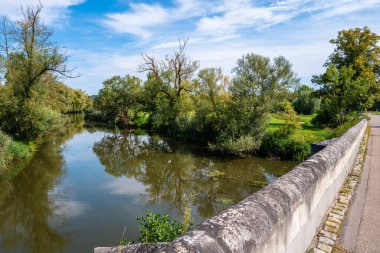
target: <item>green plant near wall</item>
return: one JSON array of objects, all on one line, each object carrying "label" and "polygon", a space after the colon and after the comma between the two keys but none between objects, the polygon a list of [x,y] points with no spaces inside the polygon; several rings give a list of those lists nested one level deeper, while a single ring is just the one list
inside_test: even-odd
[{"label": "green plant near wall", "polygon": [[170,219],[169,215],[165,214],[165,215],[157,213],[153,213],[148,210],[145,217],[139,217],[137,221],[140,221],[140,236],[139,241],[143,243],[156,242],[166,242],[171,241],[183,233],[185,229],[185,225],[175,220]]}]

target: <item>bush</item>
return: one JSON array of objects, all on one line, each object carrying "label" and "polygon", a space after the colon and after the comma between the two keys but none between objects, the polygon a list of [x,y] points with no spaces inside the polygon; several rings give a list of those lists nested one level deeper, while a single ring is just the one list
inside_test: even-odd
[{"label": "bush", "polygon": [[11,138],[6,135],[0,131],[0,172],[4,171],[6,167],[10,160],[7,154],[9,146],[11,142]]},{"label": "bush", "polygon": [[41,135],[44,134],[50,133],[56,130],[61,126],[64,125],[64,119],[62,114],[45,106],[41,106],[34,103],[30,103],[27,105],[26,118],[26,124],[24,125],[25,129],[25,133],[27,137],[26,140],[32,140]]},{"label": "bush", "polygon": [[244,156],[245,154],[249,154],[256,150],[257,145],[257,141],[251,136],[245,135],[247,136],[242,136],[237,139],[233,140],[235,139],[230,138],[222,142],[220,142],[216,144],[209,144],[209,146],[210,150],[215,151],[219,151],[227,153],[230,153],[239,156]]},{"label": "bush", "polygon": [[170,220],[169,215],[163,215],[158,213],[154,213],[147,211],[146,217],[139,217],[138,219],[140,222],[140,236],[139,241],[143,243],[158,242],[168,242],[173,240],[184,232],[184,225],[179,222],[174,220]]},{"label": "bush", "polygon": [[314,90],[314,89],[308,86],[304,85],[300,87],[300,88],[296,93],[298,97],[292,103],[297,113],[306,115],[310,115],[314,113],[319,110],[321,101],[320,99],[313,96]]},{"label": "bush", "polygon": [[31,142],[31,143],[27,144],[20,142],[12,140],[11,138],[0,131],[0,174],[6,169],[8,164],[13,161],[30,157],[31,155],[35,150],[35,144]]},{"label": "bush", "polygon": [[141,111],[137,112],[132,121],[134,125],[140,128],[147,127],[149,123],[150,113],[145,112]]},{"label": "bush", "polygon": [[333,138],[337,138],[341,136],[345,133],[352,127],[361,121],[359,120],[361,119],[357,118],[356,119],[349,121],[346,122],[342,124],[336,128],[334,129],[332,134]]},{"label": "bush", "polygon": [[286,160],[304,161],[310,154],[310,143],[306,141],[303,137],[295,137],[293,134],[293,130],[289,128],[284,127],[275,131],[267,132],[263,139],[262,144],[260,147],[260,152],[263,156],[272,157],[277,157]]},{"label": "bush", "polygon": [[20,102],[16,100],[9,99],[8,101],[0,101],[0,106],[3,110],[0,110],[0,128],[7,134],[18,140],[28,141],[33,140],[43,134],[48,134],[57,129],[64,124],[64,117],[59,112],[49,108],[38,102],[31,99],[24,102]]}]

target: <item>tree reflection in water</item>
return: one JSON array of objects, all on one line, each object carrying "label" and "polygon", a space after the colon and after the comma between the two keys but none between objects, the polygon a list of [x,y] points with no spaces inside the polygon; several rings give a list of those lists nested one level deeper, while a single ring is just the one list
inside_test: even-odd
[{"label": "tree reflection in water", "polygon": [[0,245],[2,250],[15,250],[24,248],[33,253],[63,252],[64,247],[70,242],[70,238],[64,234],[58,232],[51,223],[51,217],[57,215],[56,209],[61,208],[49,198],[49,194],[65,172],[65,164],[62,155],[62,145],[76,134],[83,131],[83,123],[82,116],[71,116],[71,123],[59,132],[44,139],[34,157],[31,161],[17,164],[13,169],[12,167],[7,175],[1,175],[0,180],[0,185],[1,189],[0,194]]},{"label": "tree reflection in water", "polygon": [[146,195],[152,204],[164,202],[180,214],[191,196],[191,205],[203,219],[219,213],[231,204],[236,203],[263,187],[256,182],[267,182],[287,172],[294,164],[290,163],[279,169],[277,163],[258,158],[220,158],[201,155],[199,149],[173,143],[168,139],[163,139],[156,135],[139,135],[127,132],[122,132],[115,134],[106,134],[101,141],[94,143],[93,150],[108,173],[117,177],[123,176],[137,180],[146,186]]}]

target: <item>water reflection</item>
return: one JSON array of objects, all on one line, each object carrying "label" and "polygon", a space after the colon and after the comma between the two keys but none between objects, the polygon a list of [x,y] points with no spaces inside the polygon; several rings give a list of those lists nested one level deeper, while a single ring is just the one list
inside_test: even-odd
[{"label": "water reflection", "polygon": [[[41,145],[37,153],[31,161],[19,164],[6,175],[2,175],[0,182],[2,189],[0,193],[0,234],[1,252],[14,250],[19,251],[23,248],[28,249],[28,252],[38,253],[55,252],[62,252],[66,245],[70,243],[70,237],[66,234],[57,231],[51,223],[51,217],[62,214],[62,205],[52,199],[49,193],[61,179],[66,172],[65,162],[62,155],[62,145],[66,140],[71,138],[75,134],[83,131],[83,121],[73,118],[73,122],[69,126],[58,133],[47,138]],[[56,192],[55,198],[58,196],[63,199],[65,192]]]},{"label": "water reflection", "polygon": [[[135,133],[122,132],[114,134],[107,134],[100,141],[95,143],[93,149],[108,173],[117,177],[133,178],[144,185],[145,189],[140,187],[139,192],[145,191],[146,196],[152,205],[164,202],[179,213],[183,211],[184,205],[188,205],[189,195],[194,208],[203,219],[214,215],[234,203],[238,202],[262,187],[261,182],[270,182],[290,169],[295,164],[291,163],[284,163],[280,167],[278,162],[269,161],[257,158],[236,159],[201,156],[198,151],[182,145],[178,145],[155,135],[139,135]],[[130,193],[133,187],[128,186],[128,180],[117,180],[111,188],[118,193]]]},{"label": "water reflection", "polygon": [[185,205],[191,204],[193,218],[198,222],[219,212],[263,187],[259,182],[270,182],[294,166],[292,162],[269,161],[254,157],[244,159],[220,158],[206,155],[203,149],[174,142],[169,139],[145,133],[124,131],[116,132],[96,127],[84,127],[82,116],[74,115],[71,123],[57,133],[44,139],[38,151],[31,161],[20,164],[11,169],[9,174],[0,176],[0,252],[34,253],[59,252],[92,252],[94,247],[101,246],[117,245],[125,226],[127,239],[136,240],[139,236],[136,218],[144,214],[147,209],[159,212],[180,216]]}]

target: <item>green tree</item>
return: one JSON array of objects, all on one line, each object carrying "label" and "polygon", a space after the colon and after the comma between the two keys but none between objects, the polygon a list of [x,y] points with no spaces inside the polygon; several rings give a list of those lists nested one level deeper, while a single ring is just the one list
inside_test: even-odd
[{"label": "green tree", "polygon": [[6,72],[5,76],[8,83],[12,85],[16,95],[19,96],[22,101],[31,97],[32,88],[39,84],[40,79],[47,73],[57,73],[61,75],[71,77],[72,70],[67,67],[67,58],[61,48],[51,41],[53,35],[53,31],[46,27],[40,17],[42,9],[42,5],[29,6],[25,9],[22,9],[23,19],[15,23],[10,23],[5,17],[3,27],[2,46],[3,50],[2,57],[5,62]]},{"label": "green tree", "polygon": [[139,78],[132,76],[128,75],[124,77],[116,76],[103,82],[103,89],[100,90],[99,95],[95,98],[94,103],[94,107],[101,112],[104,118],[111,121],[115,123],[121,122],[125,125],[129,125],[131,122],[130,115],[129,117],[130,110],[137,106],[141,95],[142,89],[142,82]]},{"label": "green tree", "polygon": [[235,77],[229,88],[231,99],[229,105],[220,121],[219,131],[214,148],[239,154],[247,152],[251,152],[258,149],[261,143],[261,139],[266,130],[269,117],[269,113],[277,102],[283,99],[284,94],[290,89],[298,85],[299,80],[293,71],[291,63],[282,56],[274,58],[272,62],[269,58],[254,54],[247,54],[238,60],[237,65],[233,70]]},{"label": "green tree", "polygon": [[372,32],[367,26],[362,28],[357,28],[339,31],[336,39],[331,39],[330,43],[336,46],[333,53],[329,57],[325,65],[325,68],[332,64],[336,65],[338,69],[344,66],[352,66],[352,68],[355,72],[354,77],[360,77],[358,76],[376,78],[379,82],[380,72],[380,47],[378,44],[380,36]]},{"label": "green tree", "polygon": [[196,83],[192,79],[196,70],[199,68],[199,63],[186,56],[185,51],[187,40],[183,41],[179,41],[179,48],[172,56],[168,56],[163,60],[159,60],[151,56],[144,54],[143,57],[143,62],[139,67],[139,72],[147,72],[148,79],[145,85],[146,95],[148,99],[152,100],[150,108],[153,110],[152,116],[159,126],[166,125],[172,130],[174,129],[182,113],[184,113],[191,101],[188,100],[187,95],[194,92],[196,88]]},{"label": "green tree", "polygon": [[0,52],[3,64],[3,78],[5,78],[6,92],[8,96],[6,100],[0,101],[0,105],[3,109],[0,113],[0,127],[7,133],[14,137],[24,140],[31,140],[46,132],[52,131],[62,123],[60,113],[46,106],[40,98],[40,93],[45,77],[50,74],[57,74],[71,77],[71,71],[66,64],[67,58],[61,48],[51,41],[53,33],[50,29],[46,27],[40,17],[42,6],[41,4],[34,6],[29,6],[25,9],[22,8],[23,19],[17,22],[11,22],[5,18],[1,27]]},{"label": "green tree", "polygon": [[302,85],[299,89],[296,90],[296,98],[292,103],[297,113],[301,114],[310,115],[318,111],[320,107],[320,99],[318,98],[314,95],[315,91],[314,89],[306,85]]},{"label": "green tree", "polygon": [[334,65],[330,65],[327,69],[325,74],[319,77],[318,84],[324,85],[320,92],[323,93],[321,107],[317,115],[313,121],[318,124],[325,124],[332,127],[336,127],[346,122],[354,119],[359,111],[363,111],[368,105],[368,91],[371,85],[371,81],[364,77],[360,77],[354,78],[355,72],[350,65],[349,67],[344,66],[339,69]]},{"label": "green tree", "polygon": [[198,74],[199,82],[200,83],[199,90],[199,96],[207,100],[211,103],[214,110],[215,110],[218,102],[220,102],[221,97],[226,93],[226,87],[228,83],[228,77],[224,76],[221,68],[205,68],[200,70]]},{"label": "green tree", "polygon": [[315,119],[315,123],[323,124],[335,127],[351,119],[358,112],[365,111],[373,105],[375,100],[379,97],[380,79],[380,48],[378,44],[380,36],[372,32],[367,26],[361,29],[359,28],[339,31],[336,39],[329,40],[336,46],[333,53],[329,57],[325,64],[327,68],[325,73],[321,75],[313,77],[312,82],[321,86],[319,93],[322,99],[321,109]]}]

